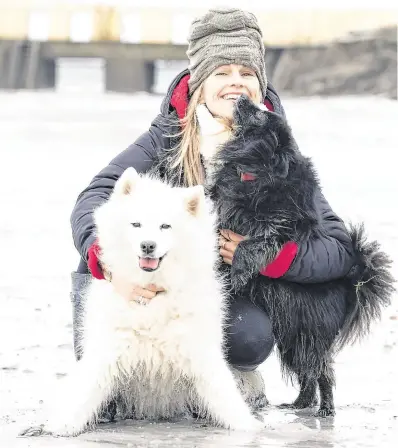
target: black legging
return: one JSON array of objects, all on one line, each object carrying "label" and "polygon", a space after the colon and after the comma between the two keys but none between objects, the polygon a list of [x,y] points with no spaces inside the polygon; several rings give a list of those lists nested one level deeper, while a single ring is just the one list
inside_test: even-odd
[{"label": "black legging", "polygon": [[227,358],[230,364],[239,370],[244,371],[254,370],[259,365],[265,361],[272,351],[274,344],[274,337],[270,320],[266,313],[247,299],[237,298],[230,304],[228,321],[229,325],[227,331]]},{"label": "black legging", "polygon": [[[229,306],[227,333],[226,341],[228,362],[237,369],[243,371],[251,371],[267,359],[271,352],[274,346],[274,337],[270,320],[265,311],[246,299],[236,298]],[[80,303],[79,290],[79,285],[72,285],[72,297],[74,309],[74,316],[77,311]],[[77,272],[83,274],[89,274],[86,263],[82,260],[79,265]]]}]

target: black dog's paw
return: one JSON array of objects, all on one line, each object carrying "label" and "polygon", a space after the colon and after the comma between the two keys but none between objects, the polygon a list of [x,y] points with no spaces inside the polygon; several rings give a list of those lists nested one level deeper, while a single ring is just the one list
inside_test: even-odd
[{"label": "black dog's paw", "polygon": [[239,243],[235,251],[233,258],[231,270],[231,283],[233,288],[237,291],[243,288],[254,276],[260,272],[261,268],[267,264],[270,251],[266,248],[270,246],[265,238],[254,239],[250,238]]},{"label": "black dog's paw", "polygon": [[231,269],[231,285],[234,291],[238,291],[244,287],[249,281],[253,274],[253,261],[251,256],[250,258],[250,249],[248,241],[242,241],[237,247],[234,254]]},{"label": "black dog's paw", "polygon": [[295,400],[293,403],[285,403],[278,405],[279,408],[284,409],[296,409],[298,410],[303,409],[312,408],[318,405],[318,400],[317,396],[312,398],[300,399]]},{"label": "black dog's paw", "polygon": [[332,407],[321,407],[315,414],[314,416],[317,417],[324,418],[330,416],[335,416],[336,413],[334,408]]},{"label": "black dog's paw", "polygon": [[251,277],[249,273],[235,269],[232,266],[231,271],[231,286],[233,290],[237,292],[238,291],[245,287],[246,285],[249,281]]}]

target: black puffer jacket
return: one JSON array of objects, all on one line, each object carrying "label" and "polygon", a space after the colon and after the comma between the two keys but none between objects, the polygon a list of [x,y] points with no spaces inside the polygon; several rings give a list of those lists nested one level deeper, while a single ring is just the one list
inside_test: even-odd
[{"label": "black puffer jacket", "polygon": [[[171,133],[167,127],[170,122],[163,118],[173,115],[182,118],[185,113],[188,102],[188,71],[184,71],[175,78],[161,106],[161,112],[152,123],[150,129],[139,137],[138,140],[117,156],[99,173],[92,180],[87,188],[79,195],[71,216],[71,223],[74,243],[83,260],[87,262],[89,250],[95,242],[95,237],[93,233],[94,225],[92,211],[109,197],[117,180],[126,168],[133,166],[138,172],[144,173],[151,168],[157,152],[171,146],[170,138],[163,136]],[[316,198],[321,224],[318,231],[301,243],[294,259],[283,278],[290,281],[302,283],[310,283],[327,281],[344,276],[354,264],[353,247],[347,231],[341,219],[335,215],[319,190]],[[279,98],[273,87],[269,84],[265,102],[271,110],[284,116],[285,114]]]}]

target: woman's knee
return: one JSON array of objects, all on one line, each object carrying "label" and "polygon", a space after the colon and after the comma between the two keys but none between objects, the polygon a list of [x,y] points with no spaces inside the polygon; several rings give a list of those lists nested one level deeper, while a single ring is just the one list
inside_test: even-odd
[{"label": "woman's knee", "polygon": [[273,349],[275,341],[272,331],[272,324],[266,312],[247,300],[237,299],[230,305],[229,316],[229,325],[227,328],[227,357],[229,362],[235,367],[240,370],[253,370],[267,359]]}]

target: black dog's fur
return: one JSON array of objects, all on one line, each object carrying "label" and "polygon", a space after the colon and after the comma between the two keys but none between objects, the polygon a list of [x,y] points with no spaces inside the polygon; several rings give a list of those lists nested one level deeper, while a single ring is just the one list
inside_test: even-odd
[{"label": "black dog's fur", "polygon": [[[290,377],[296,377],[300,386],[300,393],[292,405],[285,405],[297,408],[311,407],[317,403],[317,386],[320,392],[320,406],[317,416],[334,415],[333,389],[334,383],[333,355],[346,344],[366,334],[372,321],[380,317],[382,307],[388,305],[393,291],[393,280],[389,272],[390,261],[375,242],[366,242],[363,226],[349,228],[356,255],[357,263],[345,278],[321,284],[300,284],[279,279],[271,279],[259,274],[260,269],[272,261],[285,242],[292,241],[299,243],[303,238],[321,225],[314,202],[314,194],[319,185],[316,173],[310,159],[300,154],[287,122],[275,113],[261,110],[243,95],[236,103],[234,118],[238,128],[234,138],[225,144],[218,154],[220,165],[215,174],[209,192],[217,208],[220,227],[249,237],[239,244],[234,256],[232,267],[223,264],[222,268],[230,276],[233,293],[246,296],[265,309],[271,318],[283,372]],[[251,173],[256,177],[254,181],[242,182],[240,176],[242,172]]]}]

